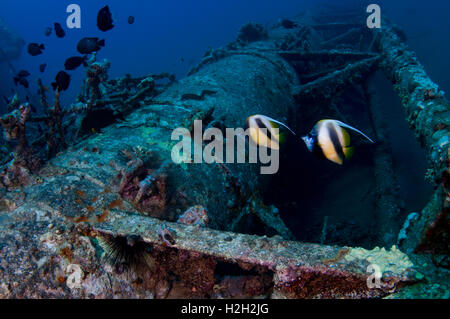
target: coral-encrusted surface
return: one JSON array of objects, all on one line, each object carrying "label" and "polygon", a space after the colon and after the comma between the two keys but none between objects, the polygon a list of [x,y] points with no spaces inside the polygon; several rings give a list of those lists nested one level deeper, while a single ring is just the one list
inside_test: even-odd
[{"label": "coral-encrusted surface", "polygon": [[421,143],[427,149],[429,168],[426,178],[437,188],[429,203],[409,227],[410,236],[403,242],[403,247],[409,251],[438,253],[450,255],[450,239],[448,235],[450,228],[449,208],[450,198],[449,191],[450,161],[449,157],[450,139],[449,127],[450,123],[450,102],[445,98],[445,94],[428,76],[413,51],[408,48],[401,40],[390,26],[386,26],[378,34],[378,46],[383,55],[383,59],[381,65],[392,82],[401,99],[407,115],[407,121]]},{"label": "coral-encrusted surface", "polygon": [[[136,297],[140,298],[203,297],[242,297],[271,296],[275,298],[315,297],[330,298],[336,297],[359,298],[384,296],[415,280],[413,266],[407,256],[396,250],[371,252],[359,249],[332,247],[286,241],[280,237],[268,238],[218,231],[196,226],[164,222],[153,218],[123,213],[111,214],[92,228],[85,222],[70,221],[56,208],[42,206],[38,208],[24,204],[12,214],[2,215],[0,260],[2,283],[0,290],[0,297],[81,297],[85,298]],[[138,242],[143,246],[140,261],[128,268],[108,263],[101,243],[105,238],[133,238],[134,246]],[[380,263],[382,273],[389,272],[389,280],[383,279],[379,288],[369,289],[367,285],[367,266],[372,263]],[[162,238],[162,228],[172,235],[170,243]],[[391,260],[399,266],[392,268],[381,260]]]}]

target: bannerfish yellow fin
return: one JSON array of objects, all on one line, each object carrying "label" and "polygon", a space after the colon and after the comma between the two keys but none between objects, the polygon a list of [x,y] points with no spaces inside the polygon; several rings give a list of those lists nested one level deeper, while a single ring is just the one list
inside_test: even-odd
[{"label": "bannerfish yellow fin", "polygon": [[281,144],[285,143],[285,142],[287,138],[285,133],[281,132],[280,134],[279,132],[279,143]]},{"label": "bannerfish yellow fin", "polygon": [[342,146],[343,148],[351,146],[350,145],[350,136],[348,132],[344,129],[341,126],[341,129],[343,140]]},{"label": "bannerfish yellow fin", "polygon": [[354,147],[345,147],[343,150],[346,160],[347,160],[353,157],[354,153]]}]

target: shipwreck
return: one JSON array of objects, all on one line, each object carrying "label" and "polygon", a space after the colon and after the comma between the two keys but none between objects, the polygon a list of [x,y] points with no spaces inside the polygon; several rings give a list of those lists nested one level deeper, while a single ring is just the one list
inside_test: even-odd
[{"label": "shipwreck", "polygon": [[[0,298],[7,298],[303,298],[365,298],[407,296],[417,292],[440,295],[439,288],[429,288],[447,274],[449,246],[449,103],[441,89],[430,79],[398,28],[385,20],[381,29],[368,30],[363,16],[304,12],[288,22],[282,21],[268,29],[253,23],[243,26],[236,40],[223,48],[209,50],[199,64],[180,82],[169,73],[137,78],[108,79],[108,61],[90,61],[85,82],[77,102],[70,106],[60,106],[58,92],[52,104],[40,83],[44,114],[32,115],[26,105],[16,103],[0,120],[6,136],[18,143],[13,154],[3,159],[0,177]],[[370,228],[345,228],[354,234],[347,243],[335,238],[329,228],[333,205],[322,205],[323,223],[304,241],[294,228],[289,209],[300,215],[312,214],[302,201],[284,211],[269,195],[283,188],[279,177],[259,175],[259,166],[254,164],[174,164],[171,158],[173,128],[183,127],[193,131],[194,121],[201,120],[205,126],[221,129],[244,126],[246,117],[253,114],[266,114],[284,121],[299,131],[304,131],[322,117],[337,118],[357,124],[377,140],[376,146],[360,145],[361,155],[371,159],[369,163],[351,168],[370,182],[363,198],[355,193],[354,201],[366,202],[372,222]],[[382,114],[371,93],[376,86],[372,78],[381,72],[389,79],[403,106],[408,124],[426,153],[428,168],[425,175],[433,191],[423,210],[415,213],[403,210]],[[299,156],[298,145],[290,147],[280,165],[309,167],[311,158]],[[295,195],[307,202],[318,191],[311,175],[304,175],[299,184],[309,186]],[[343,181],[335,174],[328,185],[335,188]],[[315,178],[324,179],[331,169],[315,173]],[[32,133],[38,127],[45,127],[45,135]],[[363,243],[356,235],[362,233],[365,238]]]}]

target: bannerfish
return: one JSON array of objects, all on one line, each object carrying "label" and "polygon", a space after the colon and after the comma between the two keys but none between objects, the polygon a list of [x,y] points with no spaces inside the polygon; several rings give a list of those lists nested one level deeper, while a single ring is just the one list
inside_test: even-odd
[{"label": "bannerfish", "polygon": [[112,16],[108,5],[104,7],[98,12],[97,19],[97,24],[98,28],[102,31],[105,32],[114,28]]},{"label": "bannerfish", "polygon": [[46,49],[45,48],[44,44],[30,43],[28,46],[28,53],[32,56],[36,56],[42,54],[42,50]]},{"label": "bannerfish", "polygon": [[30,76],[30,73],[26,70],[21,70],[17,75],[17,77],[23,78],[21,77],[26,77]]},{"label": "bannerfish", "polygon": [[375,142],[362,132],[351,126],[339,121],[330,119],[326,119],[318,122],[311,131],[310,133],[302,137],[309,151],[322,158],[325,158],[337,164],[341,165],[353,155],[354,150],[350,143],[350,137],[345,128],[352,130],[362,135],[372,143]]},{"label": "bannerfish", "polygon": [[74,57],[68,58],[65,62],[65,69],[68,70],[73,70],[77,68],[81,65],[83,64],[86,68],[87,65],[86,60],[87,60],[87,56],[82,56],[84,57]]},{"label": "bannerfish", "polygon": [[66,34],[64,30],[59,23],[54,23],[55,33],[58,38],[63,38]]},{"label": "bannerfish", "polygon": [[47,36],[47,37],[51,35],[52,31],[52,28],[51,27],[47,27],[45,30],[45,36]]},{"label": "bannerfish", "polygon": [[57,90],[62,91],[67,90],[69,86],[71,77],[64,71],[60,71],[57,75],[54,82],[51,84],[53,88],[53,90]]},{"label": "bannerfish", "polygon": [[284,140],[283,134],[279,132],[279,125],[280,125],[288,129],[292,134],[296,135],[294,131],[292,130],[286,125],[274,119],[264,115],[253,115],[247,118],[246,123],[249,129],[250,137],[257,145],[262,146],[276,150],[280,150],[280,143]]},{"label": "bannerfish", "polygon": [[43,65],[42,63],[39,67],[39,69],[41,73],[45,72],[45,70],[47,65],[45,62]]},{"label": "bannerfish", "polygon": [[93,52],[99,51],[101,48],[105,46],[105,40],[100,40],[97,38],[91,38],[85,37],[78,42],[77,49],[81,54],[89,54]]},{"label": "bannerfish", "polygon": [[128,24],[134,24],[135,20],[135,17],[133,16],[129,16],[128,19]]},{"label": "bannerfish", "polygon": [[14,82],[16,86],[19,84],[26,88],[29,88],[29,83],[27,79],[23,77],[14,77]]}]

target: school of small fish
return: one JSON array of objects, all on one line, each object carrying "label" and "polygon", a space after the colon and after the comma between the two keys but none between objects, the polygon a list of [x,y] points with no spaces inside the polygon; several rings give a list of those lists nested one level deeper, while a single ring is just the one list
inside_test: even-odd
[{"label": "school of small fish", "polygon": [[[53,89],[63,91],[69,88],[71,76],[66,71],[72,71],[77,69],[82,65],[87,68],[88,55],[97,52],[102,48],[105,47],[105,40],[94,37],[83,37],[77,44],[76,50],[84,56],[69,57],[64,64],[64,70],[59,71],[55,77],[55,81],[52,84]],[[114,20],[108,5],[107,5],[100,9],[97,15],[97,28],[103,32],[106,32],[114,28]],[[54,31],[55,36],[61,39],[66,36],[66,32],[61,24],[56,22],[51,26],[46,27],[44,34],[46,37],[50,37]],[[20,85],[27,89],[29,88],[29,82],[27,78],[32,74],[27,70],[22,70],[12,78],[15,85],[16,86]],[[29,43],[27,47],[28,54],[34,57],[42,55],[46,49],[45,43]],[[47,63],[43,63],[39,65],[39,72],[44,73],[47,67]],[[134,24],[135,20],[134,16],[128,16],[127,20],[128,24]]]}]

